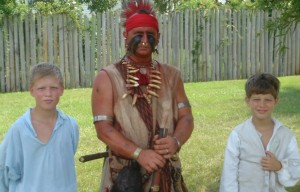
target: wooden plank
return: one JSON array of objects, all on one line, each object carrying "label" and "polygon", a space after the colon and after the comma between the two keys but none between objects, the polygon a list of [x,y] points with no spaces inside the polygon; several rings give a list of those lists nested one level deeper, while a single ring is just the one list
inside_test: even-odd
[{"label": "wooden plank", "polygon": [[53,23],[53,31],[52,29],[53,33],[53,62],[56,64],[58,64],[59,60],[59,49],[58,34],[59,36],[58,29],[58,21],[59,23],[58,17],[59,17],[58,15],[54,15],[52,18],[53,20],[52,25]]},{"label": "wooden plank", "polygon": [[260,31],[260,21],[261,17],[260,16],[259,11],[256,12],[255,21],[255,33],[253,34],[255,39],[255,52],[252,53],[255,53],[253,63],[254,61],[253,66],[255,66],[255,69],[253,69],[254,74],[261,72],[260,59],[260,44],[261,36],[259,35]]},{"label": "wooden plank", "polygon": [[[95,49],[97,41],[96,40],[96,33],[97,35],[96,28],[96,22],[95,17],[92,17],[91,20],[91,52],[91,57],[90,68],[90,74],[91,74],[88,80],[86,87],[91,87],[93,81],[95,77],[95,72],[96,58],[95,60],[96,49]],[[117,47],[115,52],[117,52],[118,48]],[[117,39],[119,39],[118,37]]]},{"label": "wooden plank", "polygon": [[[43,17],[41,15],[37,15],[37,44],[37,62],[39,63],[43,61],[43,45],[42,26]],[[36,62],[32,61],[31,64],[36,64]],[[32,58],[30,59],[33,59],[33,55],[31,55]]]},{"label": "wooden plank", "polygon": [[228,32],[227,27],[230,26],[228,19],[228,10],[226,9],[224,9],[223,16],[222,35],[223,33],[222,39],[224,40],[223,45],[223,55],[222,53],[223,61],[223,79],[225,80],[229,78],[228,73],[229,64],[228,63],[228,45],[230,42],[228,40]]},{"label": "wooden plank", "polygon": [[241,77],[242,79],[246,79],[247,77],[247,44],[247,23],[246,18],[247,20],[247,14],[246,10],[243,9],[241,15],[242,19],[241,24],[241,31],[242,35],[241,36],[242,40],[241,49],[242,49],[241,54],[241,74],[242,72]]},{"label": "wooden plank", "polygon": [[107,34],[106,32],[107,36],[105,37],[106,39],[106,43],[105,41],[106,45],[107,59],[106,65],[108,65],[112,63],[112,59],[111,54],[112,50],[111,49],[112,43],[111,45],[112,39],[111,33],[112,34],[113,34],[112,31],[112,23],[113,19],[112,16],[112,12],[108,12],[107,17],[107,21],[106,25],[107,27]]},{"label": "wooden plank", "polygon": [[64,65],[65,61],[64,60],[65,55],[64,50],[64,28],[65,28],[64,24],[63,15],[59,15],[58,18],[58,31],[59,47],[59,62],[60,66],[59,67],[64,78],[64,86],[65,84],[65,77],[64,73],[65,75]]},{"label": "wooden plank", "polygon": [[43,50],[43,54],[42,61],[46,61],[49,62],[48,53],[48,24],[47,26],[48,22],[48,17],[43,16],[42,19],[43,17],[42,26],[43,30],[42,32],[42,36],[43,44],[42,42]]},{"label": "wooden plank", "polygon": [[[35,15],[31,15],[30,13],[30,41],[31,42],[30,45],[31,53],[30,51],[31,59],[31,63],[29,64],[33,65],[37,64],[37,60],[36,51],[37,47],[36,46],[37,39],[36,38],[36,20],[35,22],[36,18]],[[42,62],[42,60],[38,60],[38,62]]]},{"label": "wooden plank", "polygon": [[[279,41],[279,32],[277,31],[275,32],[274,41],[274,70],[273,72],[275,76],[278,76],[279,74],[279,55],[276,49],[277,45],[278,47]],[[274,10],[273,13],[276,18],[279,14],[276,13],[278,12]]]},{"label": "wooden plank", "polygon": [[227,71],[228,75],[228,79],[233,79],[234,66],[233,59],[233,43],[232,30],[233,26],[232,19],[233,21],[232,15],[232,11],[230,10],[228,10],[228,15],[227,13],[228,19],[228,26],[230,27],[227,27],[228,43],[228,61],[227,59],[228,65]]},{"label": "wooden plank", "polygon": [[[272,66],[270,62],[269,61],[269,55],[270,51],[269,44],[270,37],[269,36],[269,32],[268,30],[264,30],[263,34],[264,36],[264,43],[263,41],[265,51],[264,52],[264,63],[263,61],[264,68],[267,73],[272,73]],[[269,13],[265,12],[263,14],[263,26],[261,27],[265,27],[268,21],[268,14]]]},{"label": "wooden plank", "polygon": [[216,80],[221,80],[222,76],[221,74],[222,72],[221,73],[220,58],[220,48],[221,44],[220,37],[220,24],[221,26],[220,19],[220,10],[218,9],[216,9],[216,20],[215,25],[216,29],[215,36],[215,41],[216,45],[215,52],[215,57],[216,73]]},{"label": "wooden plank", "polygon": [[171,65],[173,64],[171,60],[173,52],[172,51],[172,35],[169,34],[172,34],[172,20],[171,20],[169,15],[167,23],[166,30],[169,35],[166,36],[167,40],[166,45],[167,48],[166,49],[167,56],[166,54],[166,63],[170,64]]},{"label": "wooden plank", "polygon": [[296,65],[296,41],[295,43],[296,35],[296,31],[294,30],[295,28],[295,24],[293,24],[293,28],[292,26],[293,30],[290,32],[292,33],[291,36],[291,47],[290,45],[291,49],[290,51],[291,55],[290,55],[291,57],[291,63],[290,74],[288,75],[295,75]]},{"label": "wooden plank", "polygon": [[271,73],[275,75],[274,72],[275,72],[274,67],[275,67],[274,64],[274,51],[275,53],[274,44],[275,36],[275,32],[268,31],[270,34],[268,40],[268,50],[270,50],[266,53],[268,53],[268,61],[269,69],[269,73]]},{"label": "wooden plank", "polygon": [[300,48],[300,25],[298,24],[297,23],[296,33],[295,42],[296,46],[295,50],[299,50],[298,51],[296,51],[296,53],[295,58],[296,56],[295,72],[296,75],[300,75],[300,50],[299,52]]},{"label": "wooden plank", "polygon": [[48,47],[47,45],[48,55],[48,62],[52,64],[54,64],[54,55],[53,46],[54,48],[53,41],[53,16],[49,16],[47,19],[47,43]]},{"label": "wooden plank", "polygon": [[216,76],[216,57],[215,59],[216,46],[215,35],[214,35],[216,32],[216,15],[215,10],[212,10],[210,13],[210,24],[211,28],[210,29],[211,31],[209,37],[211,44],[210,48],[211,68],[211,80],[213,80],[213,81],[217,79]]},{"label": "wooden plank", "polygon": [[[195,42],[198,44],[194,47],[196,48],[195,51],[194,57],[195,61],[195,71],[197,80],[196,80],[197,82],[201,80],[201,74],[200,70],[201,66],[201,60],[202,56],[201,51],[202,47],[201,46],[201,35],[202,31],[201,26],[201,20],[200,13],[198,10],[195,14],[196,24],[195,22],[196,27],[195,38]],[[176,25],[176,23],[173,24]]]},{"label": "wooden plank", "polygon": [[292,70],[293,66],[291,65],[293,65],[292,60],[292,53],[293,45],[292,41],[293,35],[293,30],[291,30],[293,29],[289,30],[287,37],[287,48],[288,46],[287,51],[287,73],[285,74],[290,75],[294,74],[293,73]]},{"label": "wooden plank", "polygon": [[172,61],[172,65],[176,66],[177,68],[179,65],[178,61],[179,47],[179,40],[178,35],[179,25],[175,25],[176,22],[178,22],[178,16],[176,12],[172,13],[171,12],[171,16],[172,28],[172,35],[170,35],[172,38],[171,43],[172,53],[171,57]]},{"label": "wooden plank", "polygon": [[25,63],[26,67],[24,71],[26,75],[26,77],[25,78],[29,80],[24,82],[26,82],[26,86],[29,88],[30,81],[29,83],[30,76],[31,60],[31,52],[36,52],[36,51],[31,49],[31,44],[32,42],[30,38],[30,22],[33,16],[30,13],[27,18],[26,16],[24,21],[25,29],[24,41],[25,55]]},{"label": "wooden plank", "polygon": [[236,31],[237,35],[236,40],[237,40],[236,53],[236,62],[237,66],[236,79],[240,79],[241,78],[241,74],[242,52],[242,40],[241,36],[242,30],[242,13],[241,11],[237,11],[236,14],[237,22]]},{"label": "wooden plank", "polygon": [[193,80],[194,82],[199,81],[200,76],[198,72],[200,71],[198,70],[199,64],[199,56],[200,58],[199,51],[199,35],[200,37],[199,30],[199,22],[198,13],[197,11],[193,11],[193,26],[194,24],[193,30],[192,45],[192,49],[191,53],[192,57],[192,61],[193,67],[192,71],[193,75]]},{"label": "wooden plank", "polygon": [[91,75],[91,49],[90,43],[91,45],[90,35],[89,30],[88,32],[90,26],[89,25],[89,20],[87,16],[85,16],[84,19],[84,45],[85,52],[84,50],[85,55],[85,59],[84,63],[85,69],[84,67],[85,72],[84,79],[84,84],[82,85],[86,86],[88,85],[89,79]]},{"label": "wooden plank", "polygon": [[15,64],[13,68],[14,68],[14,72],[13,72],[15,84],[14,83],[15,88],[14,91],[20,91],[20,72],[19,63],[20,61],[19,48],[18,44],[19,46],[18,25],[19,21],[20,23],[20,18],[16,16],[13,17],[14,27],[13,31],[14,39],[14,56]]},{"label": "wooden plank", "polygon": [[237,57],[238,45],[238,22],[237,13],[238,12],[234,11],[232,13],[232,19],[233,23],[232,30],[232,75],[231,79],[237,79],[238,67]]},{"label": "wooden plank", "polygon": [[252,23],[250,24],[252,24],[251,31],[251,43],[250,48],[251,46],[251,53],[250,51],[251,55],[250,54],[251,61],[251,75],[254,75],[256,72],[256,54],[257,56],[256,48],[257,50],[256,43],[257,45],[256,38],[256,16],[257,15],[253,14],[251,16]]},{"label": "wooden plank", "polygon": [[102,52],[101,35],[102,33],[101,32],[103,29],[102,24],[101,20],[102,22],[101,16],[102,18],[102,14],[98,13],[97,16],[97,67],[96,65],[97,69],[97,73],[99,72],[102,67],[102,63],[103,63],[101,58],[102,56]]},{"label": "wooden plank", "polygon": [[4,53],[5,77],[5,90],[6,92],[10,92],[10,80],[9,59],[10,55],[9,48],[10,44],[9,37],[10,30],[9,32],[9,17],[5,17],[7,18],[4,18],[4,27],[3,31],[4,35],[5,47]]},{"label": "wooden plank", "polygon": [[4,26],[0,26],[0,92],[5,92],[5,61],[4,63],[5,59],[5,44],[6,44],[4,32],[4,27],[6,26],[2,25]]},{"label": "wooden plank", "polygon": [[64,68],[65,74],[65,84],[66,88],[71,88],[69,66],[70,61],[69,58],[71,57],[69,51],[69,43],[68,45],[70,33],[68,24],[69,20],[66,16],[67,15],[63,15],[64,25],[64,50],[65,56],[64,54],[65,62]]},{"label": "wooden plank", "polygon": [[9,59],[9,65],[8,74],[7,78],[9,79],[8,90],[9,91],[15,91],[15,79],[14,72],[15,74],[14,66],[15,68],[14,53],[14,44],[13,25],[13,18],[11,17],[9,17],[8,26],[9,24],[9,30],[8,28],[9,36],[9,42],[10,46]]},{"label": "wooden plank", "polygon": [[[74,30],[72,26],[70,25],[68,25],[68,43],[69,49],[68,47],[69,57],[69,66],[68,64],[69,72],[68,70],[70,79],[69,86],[70,88],[74,88],[75,86],[75,74],[74,67],[75,69],[74,62],[74,44],[73,40],[74,34]],[[69,18],[67,19],[68,23],[70,23],[72,22],[71,18]]]},{"label": "wooden plank", "polygon": [[189,70],[189,58],[188,60],[189,52],[188,48],[189,46],[189,11],[187,8],[184,12],[184,82],[188,82],[189,80],[190,71]]},{"label": "wooden plank", "polygon": [[23,21],[19,20],[18,26],[19,30],[19,43],[20,61],[20,73],[21,77],[20,78],[20,90],[22,91],[26,91],[28,87],[27,88],[27,83],[26,68],[27,68],[26,65],[25,49],[24,34]]},{"label": "wooden plank", "polygon": [[[86,82],[85,71],[85,63],[84,59],[83,38],[81,31],[78,35],[78,51],[79,69],[80,85],[80,86],[85,87],[87,86],[85,80]],[[83,22],[83,18],[81,16],[78,20],[78,21],[82,26]]]},{"label": "wooden plank", "polygon": [[102,47],[102,55],[101,59],[102,63],[101,66],[105,67],[108,63],[107,55],[108,55],[106,42],[106,38],[107,34],[106,36],[107,22],[106,17],[107,17],[105,13],[103,13],[102,16],[102,35],[101,39]]},{"label": "wooden plank", "polygon": [[72,33],[73,31],[73,60],[72,64],[73,66],[72,70],[73,69],[72,73],[74,78],[73,81],[74,81],[72,89],[73,88],[80,88],[80,77],[79,72],[80,72],[79,68],[79,64],[78,47],[78,28],[76,27],[74,27]]}]

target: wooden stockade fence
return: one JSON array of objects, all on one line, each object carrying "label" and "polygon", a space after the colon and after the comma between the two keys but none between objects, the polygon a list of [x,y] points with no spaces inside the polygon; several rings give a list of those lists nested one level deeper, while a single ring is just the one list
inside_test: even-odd
[{"label": "wooden stockade fence", "polygon": [[[158,48],[159,54],[154,56],[158,61],[176,66],[182,70],[182,77],[185,82],[191,82],[247,78],[252,74],[263,71],[272,73],[278,76],[296,75],[300,74],[300,26],[296,26],[284,36],[280,36],[275,32],[263,30],[265,24],[270,17],[268,13],[260,12],[249,12],[245,10],[235,11],[222,9],[206,11],[196,11],[186,10],[165,15],[159,15],[161,37]],[[73,21],[65,15],[43,16],[35,14],[30,14],[23,18],[17,16],[4,18],[0,28],[0,92],[23,91],[28,90],[29,82],[29,72],[31,67],[40,62],[49,62],[59,65],[64,75],[66,88],[91,87],[96,73],[103,67],[120,59],[125,54],[124,49],[123,29],[121,24],[119,12],[108,12],[90,17],[85,16],[80,19],[81,28],[75,25]],[[283,41],[287,48],[284,52],[279,52],[277,44]],[[270,15],[279,15],[274,12]]]}]

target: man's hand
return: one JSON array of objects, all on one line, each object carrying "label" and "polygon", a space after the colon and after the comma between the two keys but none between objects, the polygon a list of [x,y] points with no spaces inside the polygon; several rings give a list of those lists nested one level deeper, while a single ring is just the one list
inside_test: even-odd
[{"label": "man's hand", "polygon": [[162,156],[158,154],[153,150],[149,149],[143,149],[139,155],[137,160],[140,165],[148,172],[153,172],[158,170],[161,168],[163,168],[166,162],[166,161],[163,156]]},{"label": "man's hand", "polygon": [[282,167],[282,165],[280,161],[278,161],[274,154],[269,151],[266,152],[266,157],[263,157],[261,161],[261,163],[263,170],[268,171],[279,171]]},{"label": "man's hand", "polygon": [[172,137],[168,135],[169,136],[163,137],[165,138],[158,139],[158,135],[156,135],[153,140],[154,144],[154,149],[158,154],[162,155],[165,159],[169,159],[177,152],[179,147],[176,140]]}]

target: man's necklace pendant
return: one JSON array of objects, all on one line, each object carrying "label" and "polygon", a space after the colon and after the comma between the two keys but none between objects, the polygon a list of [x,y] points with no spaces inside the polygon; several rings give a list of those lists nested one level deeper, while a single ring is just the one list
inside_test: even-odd
[{"label": "man's necklace pendant", "polygon": [[145,67],[141,67],[139,70],[140,73],[144,75],[148,74],[147,73],[147,68]]}]

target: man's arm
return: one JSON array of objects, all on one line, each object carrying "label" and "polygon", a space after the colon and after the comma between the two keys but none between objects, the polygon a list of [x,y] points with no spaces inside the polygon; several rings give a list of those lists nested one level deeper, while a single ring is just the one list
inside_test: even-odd
[{"label": "man's arm", "polygon": [[[172,136],[168,136],[164,138],[157,140],[155,140],[155,145],[154,147],[157,152],[161,154],[167,159],[171,158],[190,137],[192,133],[194,126],[194,122],[191,107],[190,105],[184,89],[184,85],[181,79],[179,79],[176,90],[176,101],[178,105],[179,103],[178,114],[178,119],[175,125],[175,127],[174,132]],[[168,154],[165,153],[165,149],[168,149]]]},{"label": "man's arm", "polygon": [[180,78],[177,89],[177,94],[176,101],[177,99],[177,104],[180,104],[185,103],[182,107],[178,109],[178,120],[176,124],[175,130],[173,136],[177,138],[181,145],[183,145],[190,137],[192,133],[194,127],[194,123],[191,106],[189,106],[189,103],[186,103],[189,101],[187,97],[184,89],[184,85],[181,79]]}]

